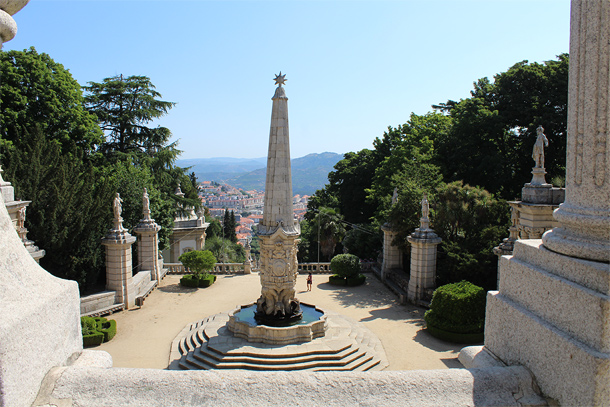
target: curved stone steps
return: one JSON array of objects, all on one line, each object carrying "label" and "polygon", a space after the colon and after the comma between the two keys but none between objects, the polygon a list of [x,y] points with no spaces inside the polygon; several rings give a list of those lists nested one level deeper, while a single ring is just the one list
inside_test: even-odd
[{"label": "curved stone steps", "polygon": [[349,347],[342,349],[335,353],[328,353],[324,354],[314,353],[295,354],[290,356],[276,357],[265,357],[265,355],[224,355],[209,351],[206,347],[202,347],[193,353],[193,357],[198,358],[204,358],[207,360],[215,360],[217,364],[228,363],[241,363],[247,365],[259,365],[264,366],[285,365],[296,365],[320,361],[328,362],[341,361],[345,364],[345,360],[351,357],[359,352],[358,348]]},{"label": "curved stone steps", "polygon": [[334,313],[327,313],[328,319],[327,329],[324,337],[315,339],[309,342],[281,346],[259,343],[251,343],[233,336],[226,327],[228,314],[222,313],[194,322],[183,329],[173,342],[168,369],[240,369],[266,371],[285,371],[289,370],[308,371],[352,371],[383,370],[388,364],[382,344],[374,334],[361,324]]}]

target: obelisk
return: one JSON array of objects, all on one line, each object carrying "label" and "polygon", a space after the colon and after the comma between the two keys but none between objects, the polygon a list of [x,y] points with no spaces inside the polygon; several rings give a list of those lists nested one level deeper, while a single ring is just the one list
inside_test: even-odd
[{"label": "obelisk", "polygon": [[274,78],[277,86],[273,99],[268,155],[263,218],[258,228],[261,248],[261,269],[260,273],[261,287],[261,297],[258,299],[256,317],[259,322],[271,325],[284,323],[288,320],[300,319],[301,313],[299,302],[295,297],[295,288],[297,273],[297,245],[299,241],[300,230],[298,222],[294,219],[289,140],[287,99],[283,85],[287,79],[281,73]]}]

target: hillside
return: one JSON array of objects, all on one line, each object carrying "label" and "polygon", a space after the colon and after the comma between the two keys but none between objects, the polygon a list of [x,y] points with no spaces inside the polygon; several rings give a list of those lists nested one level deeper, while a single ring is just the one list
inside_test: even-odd
[{"label": "hillside", "polygon": [[[218,182],[225,182],[238,188],[264,190],[266,173],[266,158],[249,159],[227,158],[212,158],[208,159],[199,159],[177,160],[177,165],[184,167],[192,167],[190,171],[194,171],[199,180],[210,180]],[[334,165],[343,158],[343,155],[329,152],[311,154],[291,160],[293,187],[293,194],[311,195],[318,189],[322,188],[327,182],[328,173],[333,170]]]}]

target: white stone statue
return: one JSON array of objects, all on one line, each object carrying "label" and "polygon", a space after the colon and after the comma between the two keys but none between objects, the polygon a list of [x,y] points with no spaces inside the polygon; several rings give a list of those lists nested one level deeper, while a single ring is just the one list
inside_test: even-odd
[{"label": "white stone statue", "polygon": [[532,158],[534,159],[535,163],[535,168],[544,168],[544,147],[547,146],[548,148],[548,141],[547,137],[543,133],[544,129],[542,126],[538,126],[537,130],[537,138],[533,148]]},{"label": "white stone statue", "polygon": [[427,194],[424,194],[421,202],[422,208],[422,218],[427,219],[429,218],[429,203],[427,198]]},{"label": "white stone statue", "polygon": [[150,212],[149,205],[149,196],[147,192],[147,188],[144,188],[143,197],[143,213]]},{"label": "white stone statue", "polygon": [[26,211],[26,207],[24,206],[19,210],[18,217],[18,224],[19,228],[23,228],[25,227]]},{"label": "white stone statue", "polygon": [[391,204],[392,202],[392,205],[396,204],[398,199],[398,193],[397,188],[395,188],[393,194]]},{"label": "white stone statue", "polygon": [[121,216],[122,212],[122,204],[123,200],[120,198],[120,194],[118,193],[117,192],[113,202],[113,208],[114,216],[115,220],[122,220]]}]

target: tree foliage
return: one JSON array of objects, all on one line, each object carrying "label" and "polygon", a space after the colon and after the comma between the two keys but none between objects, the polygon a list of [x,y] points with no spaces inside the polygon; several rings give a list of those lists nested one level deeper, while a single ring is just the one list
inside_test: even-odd
[{"label": "tree foliage", "polygon": [[203,251],[199,250],[195,250],[184,253],[179,256],[178,260],[188,269],[199,279],[201,274],[207,274],[207,272],[213,269],[217,261],[215,257],[210,250],[205,250]]},{"label": "tree foliage", "polygon": [[533,165],[531,154],[536,137],[536,127],[542,125],[550,142],[545,152],[546,159],[545,166],[551,177],[565,173],[565,151],[567,120],[567,100],[568,56],[562,53],[556,61],[547,61],[542,64],[523,61],[514,65],[506,72],[497,74],[492,82],[487,78],[479,79],[474,85],[471,97],[458,102],[450,101],[436,106],[447,113],[454,120],[450,131],[437,141],[438,154],[436,162],[442,170],[446,181],[462,180],[467,184],[480,186],[493,193],[498,193],[505,199],[517,199],[524,183],[530,179]]},{"label": "tree foliage", "polygon": [[159,100],[162,95],[156,90],[149,77],[143,76],[130,76],[126,78],[121,75],[112,77],[103,79],[102,83],[90,82],[84,88],[86,92],[85,101],[88,110],[97,117],[101,128],[106,135],[106,139],[102,146],[102,151],[107,154],[111,152],[129,153],[134,152],[152,155],[163,149],[168,149],[167,143],[171,135],[170,129],[160,126],[149,128],[149,122],[164,116],[176,103]]}]

